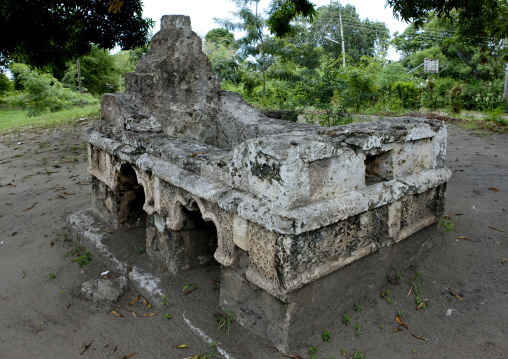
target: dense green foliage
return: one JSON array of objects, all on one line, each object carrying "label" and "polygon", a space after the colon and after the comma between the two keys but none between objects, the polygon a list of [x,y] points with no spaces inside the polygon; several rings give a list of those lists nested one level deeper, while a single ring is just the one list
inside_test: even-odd
[{"label": "dense green foliage", "polygon": [[[422,108],[458,113],[463,110],[477,110],[492,113],[494,122],[504,123],[500,114],[508,109],[508,103],[502,99],[507,56],[506,35],[500,30],[496,18],[485,32],[488,42],[475,42],[473,37],[466,38],[459,22],[461,9],[455,7],[436,13],[425,10],[402,34],[395,33],[392,39],[385,23],[360,19],[353,6],[333,1],[328,5],[303,11],[298,6],[308,4],[307,0],[274,0],[268,13],[261,11],[258,0],[233,0],[236,10],[230,19],[216,20],[223,27],[208,31],[202,48],[211,61],[214,72],[222,77],[222,89],[238,92],[251,103],[260,108],[306,110],[311,121],[327,126],[349,123],[354,113],[398,114]],[[51,68],[46,73],[18,63],[11,67],[14,77],[12,82],[0,75],[0,95],[11,104],[26,107],[31,115],[47,111],[54,111],[86,101],[94,101],[90,96],[78,94],[76,61],[73,59],[65,62],[65,67]],[[83,90],[97,98],[106,92],[123,91],[125,72],[134,71],[137,61],[150,48],[147,42],[133,49],[113,54],[93,45],[89,54],[80,57]],[[401,54],[401,61],[387,62],[386,55],[389,44],[393,44]],[[426,73],[422,65],[427,59],[439,59],[438,73]],[[291,19],[286,26],[269,22],[278,11],[282,20]],[[503,1],[481,0],[485,4],[495,4],[502,15],[505,6]],[[285,33],[283,37],[267,35],[272,25]],[[433,3],[459,4],[462,0],[428,0]],[[236,40],[232,31],[239,31],[243,37]],[[342,20],[344,39],[340,30],[340,18]],[[340,44],[344,40],[344,54]],[[343,55],[347,63],[343,67]]]},{"label": "dense green foliage", "polygon": [[[93,46],[91,53],[85,56],[80,59],[80,66],[83,90],[97,96],[101,96],[103,93],[114,92],[119,89],[120,79],[122,72],[121,68],[117,64],[116,56],[110,55],[108,51],[102,50]],[[77,69],[77,64],[73,62],[68,67],[62,80],[65,85],[75,90],[78,90]]]},{"label": "dense green foliage", "polygon": [[11,70],[18,80],[24,90],[10,94],[7,99],[13,106],[21,107],[28,110],[28,116],[34,116],[49,111],[53,112],[68,108],[83,103],[90,104],[98,101],[89,95],[82,95],[62,86],[51,74],[30,69],[26,64],[12,64]]},{"label": "dense green foliage", "polygon": [[[221,76],[223,89],[240,92],[248,101],[260,107],[286,109],[313,109],[322,111],[316,120],[325,126],[348,122],[352,113],[397,113],[425,108],[433,110],[442,109],[457,113],[463,109],[486,111],[505,106],[502,97],[505,72],[504,51],[504,42],[491,43],[487,46],[473,44],[462,37],[457,23],[427,12],[418,24],[410,26],[402,35],[396,33],[392,41],[385,23],[361,20],[352,5],[343,6],[336,1],[317,9],[313,21],[298,19],[292,23],[291,30],[282,38],[268,36],[262,31],[264,18],[261,13],[247,8],[250,2],[237,0],[239,22],[221,21],[229,29],[244,29],[248,35],[232,45],[230,35],[227,43],[209,39],[204,45],[215,72]],[[401,61],[389,63],[384,59],[390,42],[402,53]],[[439,59],[439,73],[426,73],[422,65],[427,58]],[[346,66],[342,67],[342,53],[339,21],[342,16],[345,50]]]},{"label": "dense green foliage", "polygon": [[142,0],[114,0],[110,1],[96,0],[62,0],[58,1],[38,0],[2,0],[0,7],[0,65],[4,65],[12,59],[16,61],[40,67],[48,66],[52,70],[65,68],[68,60],[73,60],[90,52],[92,44],[105,49],[111,49],[118,45],[125,50],[143,45],[146,41],[149,30],[153,23],[151,19],[142,19]]}]

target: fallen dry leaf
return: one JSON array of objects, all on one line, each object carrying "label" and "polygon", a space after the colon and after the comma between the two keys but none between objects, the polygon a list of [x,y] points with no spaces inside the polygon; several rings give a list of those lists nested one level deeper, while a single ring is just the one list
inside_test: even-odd
[{"label": "fallen dry leaf", "polygon": [[397,328],[392,331],[393,332],[398,332],[403,330],[401,328]]},{"label": "fallen dry leaf", "polygon": [[496,188],[489,188],[487,189],[495,192],[499,192],[500,191]]},{"label": "fallen dry leaf", "polygon": [[467,237],[462,236],[458,236],[455,238],[468,240],[470,241],[474,241],[473,240]]},{"label": "fallen dry leaf", "polygon": [[8,183],[7,186],[8,186],[17,187],[11,183]]},{"label": "fallen dry leaf", "polygon": [[23,210],[23,211],[27,211],[33,208],[34,208],[34,206],[39,202],[35,202],[33,205]]},{"label": "fallen dry leaf", "polygon": [[420,309],[424,308],[425,304],[422,302],[417,306],[416,310],[420,310]]},{"label": "fallen dry leaf", "polygon": [[137,317],[137,313],[131,310],[128,311],[135,317]]},{"label": "fallen dry leaf", "polygon": [[68,192],[64,192],[65,195],[74,195],[75,193]]},{"label": "fallen dry leaf", "polygon": [[150,317],[158,315],[157,313],[147,313],[149,314],[145,314],[142,316],[149,317]]},{"label": "fallen dry leaf", "polygon": [[502,261],[503,264],[507,262],[508,262],[508,258],[504,258]]},{"label": "fallen dry leaf", "polygon": [[106,233],[111,234],[111,231],[106,229],[103,231]]},{"label": "fallen dry leaf", "polygon": [[420,339],[426,341],[428,340],[424,337],[419,335],[413,334],[411,334],[412,336],[418,339]]},{"label": "fallen dry leaf", "polygon": [[121,358],[122,359],[127,359],[132,357],[138,354],[135,352],[132,353]]},{"label": "fallen dry leaf", "polygon": [[403,326],[407,329],[408,329],[408,325],[402,322],[401,318],[398,314],[395,318],[398,323]]},{"label": "fallen dry leaf", "polygon": [[91,183],[89,182],[80,182],[82,181],[76,183],[79,185],[88,185]]},{"label": "fallen dry leaf", "polygon": [[489,225],[490,228],[501,232],[503,232],[505,231],[496,227],[490,226]]},{"label": "fallen dry leaf", "polygon": [[120,276],[116,275],[113,275],[111,276],[103,276],[100,278],[105,279],[116,278]]},{"label": "fallen dry leaf", "polygon": [[194,290],[198,289],[198,287],[194,287],[190,289],[183,294],[186,295],[194,291]]},{"label": "fallen dry leaf", "polygon": [[14,205],[11,203],[5,203],[5,205]]},{"label": "fallen dry leaf", "polygon": [[456,298],[461,301],[464,301],[464,299],[462,298],[452,290],[450,290],[450,293]]},{"label": "fallen dry leaf", "polygon": [[189,359],[198,359],[202,356],[199,354],[196,355],[192,357],[187,358]]},{"label": "fallen dry leaf", "polygon": [[54,245],[54,241],[50,241],[50,247],[53,247]]},{"label": "fallen dry leaf", "polygon": [[149,308],[153,307],[151,305],[145,298],[141,297],[140,298],[147,307]]},{"label": "fallen dry leaf", "polygon": [[25,278],[26,276],[25,272],[23,270],[22,274],[22,278]]},{"label": "fallen dry leaf", "polygon": [[83,354],[87,348],[91,345],[92,342],[91,342],[87,344],[82,348],[80,355],[84,355]]},{"label": "fallen dry leaf", "polygon": [[294,359],[303,359],[302,357],[295,355],[293,355],[282,353],[283,356]]},{"label": "fallen dry leaf", "polygon": [[207,152],[200,152],[196,153],[189,155],[189,157],[193,157],[204,154],[209,153]]},{"label": "fallen dry leaf", "polygon": [[459,216],[464,214],[462,213],[458,213],[454,214],[454,216]]},{"label": "fallen dry leaf", "polygon": [[139,293],[132,301],[127,304],[130,306],[131,306],[135,304],[139,299],[140,298]]},{"label": "fallen dry leaf", "polygon": [[123,315],[114,310],[111,310],[111,313],[115,315],[115,316],[122,317],[123,317]]},{"label": "fallen dry leaf", "polygon": [[14,236],[18,234],[17,230],[16,232],[14,232],[10,235],[13,236]]}]

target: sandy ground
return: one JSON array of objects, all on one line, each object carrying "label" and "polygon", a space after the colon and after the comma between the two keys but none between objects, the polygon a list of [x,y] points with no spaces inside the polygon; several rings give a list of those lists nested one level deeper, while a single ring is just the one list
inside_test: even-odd
[{"label": "sandy ground", "polygon": [[[173,278],[162,268],[154,267],[153,271],[163,279],[168,298],[168,307],[158,303],[149,309],[140,301],[128,306],[138,292],[129,284],[118,302],[111,306],[96,306],[80,294],[82,282],[99,276],[107,267],[96,259],[82,269],[67,254],[75,248],[76,240],[67,235],[66,218],[77,210],[91,207],[89,176],[86,171],[86,149],[81,136],[85,123],[74,127],[9,134],[0,138],[0,358],[125,358],[188,358],[202,353],[201,357],[262,358],[284,358],[281,353],[233,322],[229,334],[223,329],[218,334],[216,318],[223,312],[218,305],[218,291],[213,281],[220,278],[218,266],[181,273]],[[508,135],[477,133],[449,125],[447,166],[454,172],[447,189],[446,212],[455,223],[452,231],[430,230],[434,244],[428,252],[408,268],[397,268],[401,280],[388,282],[378,291],[389,290],[388,296],[357,298],[364,310],[323,314],[336,317],[334,324],[324,329],[332,334],[331,341],[324,342],[319,331],[302,340],[302,346],[293,354],[309,359],[308,347],[317,346],[317,358],[340,358],[342,349],[349,359],[356,348],[368,358],[505,358],[508,350]],[[427,308],[416,310],[414,289],[410,292],[410,280],[418,274]],[[136,242],[126,239],[125,255],[134,263],[146,261],[146,255],[132,250]],[[219,343],[222,355],[212,356],[204,336]],[[197,283],[198,289],[186,295],[181,289],[188,283]],[[395,320],[398,311],[403,311],[402,319],[410,329],[403,329]],[[345,326],[341,320],[344,314],[350,315],[351,323]],[[353,326],[360,323],[360,336]],[[112,309],[124,316],[118,317],[111,313]],[[451,294],[451,290],[464,300],[459,300]],[[191,348],[177,349],[184,343]],[[164,318],[166,313],[172,315],[170,320]]]}]

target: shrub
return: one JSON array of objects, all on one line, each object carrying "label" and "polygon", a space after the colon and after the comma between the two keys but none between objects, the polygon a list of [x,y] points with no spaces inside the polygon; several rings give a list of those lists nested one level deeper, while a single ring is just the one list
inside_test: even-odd
[{"label": "shrub", "polygon": [[419,101],[419,90],[416,85],[412,82],[406,82],[398,81],[393,84],[392,90],[395,97],[401,100],[404,108],[412,109],[416,109],[420,106]]},{"label": "shrub", "polygon": [[23,89],[23,91],[16,92],[9,94],[8,101],[11,105],[18,106],[28,109],[27,116],[35,116],[47,111],[55,112],[81,103],[81,99],[86,104],[96,103],[98,101],[89,95],[82,95],[62,86],[51,74],[45,73],[30,69],[27,65],[21,64],[12,64],[11,70],[19,82]]}]

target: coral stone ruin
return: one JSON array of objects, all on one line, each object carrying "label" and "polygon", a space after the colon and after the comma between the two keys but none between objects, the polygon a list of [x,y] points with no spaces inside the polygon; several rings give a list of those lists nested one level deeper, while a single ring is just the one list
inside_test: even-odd
[{"label": "coral stone ruin", "polygon": [[440,122],[408,117],[326,128],[269,118],[247,104],[239,94],[220,90],[220,78],[213,74],[211,64],[202,50],[201,40],[191,29],[190,18],[185,16],[163,16],[160,31],[153,37],[150,51],[139,60],[135,73],[126,74],[126,93],[104,94],[100,120],[88,132],[89,171],[93,178],[92,211],[115,229],[146,226],[146,251],[151,260],[163,263],[173,273],[216,261],[221,267],[220,305],[234,313],[238,322],[284,351],[292,349],[311,327],[308,312],[317,307],[317,322],[328,315],[320,298],[332,298],[339,303],[342,299],[342,268],[386,247],[401,245],[400,241],[438,220],[443,215],[445,188],[451,172],[445,166],[446,126]]}]

